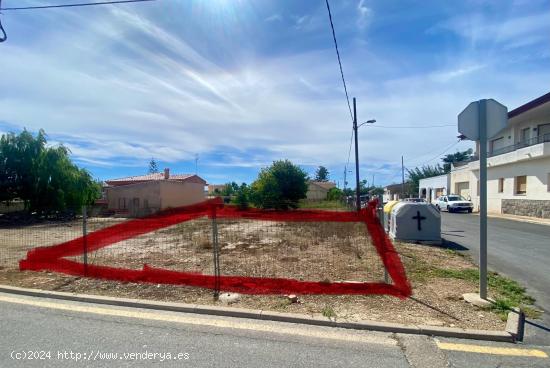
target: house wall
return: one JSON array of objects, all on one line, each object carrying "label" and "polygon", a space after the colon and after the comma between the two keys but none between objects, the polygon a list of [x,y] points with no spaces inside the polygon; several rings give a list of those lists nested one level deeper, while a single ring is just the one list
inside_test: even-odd
[{"label": "house wall", "polygon": [[431,204],[438,196],[443,195],[449,194],[450,182],[450,174],[443,175],[422,179],[419,182],[419,198],[425,198]]},{"label": "house wall", "polygon": [[[111,187],[107,187],[105,190],[107,198],[108,209],[119,212],[126,212],[131,215],[134,216],[150,213],[157,211],[161,208],[160,185],[158,180],[149,182]],[[135,199],[139,199],[139,203],[136,203]]]},{"label": "house wall", "polygon": [[119,212],[126,213],[131,216],[143,216],[160,210],[193,204],[206,200],[204,188],[204,182],[198,181],[174,182],[176,181],[152,181],[149,182],[112,187],[107,187],[106,192],[108,205],[108,209]]},{"label": "house wall", "polygon": [[204,183],[198,182],[189,182],[191,181],[180,182],[160,181],[161,209],[172,208],[203,202],[206,198],[204,188],[205,187]]},{"label": "house wall", "polygon": [[306,195],[307,200],[324,200],[327,198],[328,190],[325,189],[313,184],[308,184],[308,189]]},{"label": "house wall", "polygon": [[[514,162],[513,164],[491,167],[488,168],[487,188],[488,198],[488,212],[493,213],[508,213],[529,216],[544,217],[550,218],[550,213],[546,209],[550,202],[549,180],[550,172],[550,156],[527,161]],[[479,169],[471,172],[470,188],[472,188],[472,198],[475,208],[479,208],[478,183]],[[526,176],[527,182],[527,187],[526,194],[516,194],[516,176]],[[503,178],[503,190],[501,194],[499,191],[499,179]],[[543,211],[546,211],[543,216]]]},{"label": "house wall", "polygon": [[[450,194],[457,194],[461,195],[467,199],[469,198],[473,199],[472,192],[476,188],[472,188],[471,182],[476,180],[469,166],[461,166],[451,171],[450,176],[450,184],[449,188]],[[475,203],[474,204],[474,208],[476,208]]]}]

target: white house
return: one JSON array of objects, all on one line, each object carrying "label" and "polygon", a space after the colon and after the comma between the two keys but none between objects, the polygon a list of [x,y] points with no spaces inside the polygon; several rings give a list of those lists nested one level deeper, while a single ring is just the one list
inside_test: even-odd
[{"label": "white house", "polygon": [[[550,92],[509,112],[507,126],[490,140],[488,147],[488,212],[550,218]],[[476,154],[473,161],[453,165],[450,177],[449,187],[454,194],[460,194],[466,198],[470,197],[476,208],[479,208],[479,161],[476,156],[479,151],[479,142],[476,142]]]},{"label": "white house", "polygon": [[428,203],[432,203],[437,197],[444,195],[450,194],[449,189],[451,186],[451,174],[445,174],[437,176],[423,179],[420,179],[419,184],[419,198],[424,198]]}]

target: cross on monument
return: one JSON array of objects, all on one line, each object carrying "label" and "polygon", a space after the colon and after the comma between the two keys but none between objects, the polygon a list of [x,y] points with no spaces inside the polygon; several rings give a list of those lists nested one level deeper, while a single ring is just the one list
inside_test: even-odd
[{"label": "cross on monument", "polygon": [[417,211],[417,215],[412,217],[412,219],[417,220],[417,227],[420,232],[422,229],[421,225],[421,221],[426,219],[426,217],[422,216],[421,217],[420,211]]}]

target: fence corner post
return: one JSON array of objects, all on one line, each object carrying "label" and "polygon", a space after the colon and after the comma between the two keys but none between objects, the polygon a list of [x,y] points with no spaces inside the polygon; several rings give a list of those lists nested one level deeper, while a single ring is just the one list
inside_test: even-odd
[{"label": "fence corner post", "polygon": [[87,276],[88,272],[87,271],[88,265],[87,244],[87,209],[86,205],[82,205],[82,230],[83,238],[82,236],[83,242],[83,258],[84,272],[84,276]]},{"label": "fence corner post", "polygon": [[212,207],[211,217],[212,219],[212,244],[213,252],[214,274],[214,292],[213,296],[215,301],[219,300],[220,290],[220,277],[219,254],[218,232],[217,223],[217,204],[213,204]]}]

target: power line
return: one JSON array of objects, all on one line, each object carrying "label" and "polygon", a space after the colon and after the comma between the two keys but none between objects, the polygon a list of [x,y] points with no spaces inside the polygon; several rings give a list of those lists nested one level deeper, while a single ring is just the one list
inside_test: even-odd
[{"label": "power line", "polygon": [[433,125],[417,126],[416,126],[387,126],[374,124],[369,126],[374,128],[395,129],[417,129],[435,128],[450,127],[454,127],[457,125],[455,124]]},{"label": "power line", "polygon": [[418,165],[414,165],[417,166],[422,166],[433,160],[437,158],[439,158],[448,151],[462,141],[460,139],[455,142],[454,142],[450,145],[446,147],[444,151],[435,156],[430,159],[425,161]]},{"label": "power line", "polygon": [[334,28],[331,12],[329,2],[330,1],[326,0],[326,4],[328,12],[330,24],[332,32],[333,38],[334,43],[337,56],[341,77],[343,84],[346,98],[349,111],[351,119],[353,120],[353,114],[351,108],[351,106],[347,89],[346,82],[344,76],[341,60]]},{"label": "power line", "polygon": [[111,1],[94,2],[82,3],[68,4],[48,5],[36,6],[16,7],[0,8],[0,10],[8,11],[17,10],[27,10],[42,9],[55,8],[78,7],[89,6],[118,4],[144,2],[155,1],[157,0],[115,0]]},{"label": "power line", "polygon": [[351,150],[352,146],[354,131],[352,127],[352,132],[351,134],[347,160],[344,171],[344,188],[346,188],[347,182],[347,172],[351,154]]},{"label": "power line", "polygon": [[[345,79],[340,55],[336,36],[329,3],[329,0],[326,0],[326,4],[329,17],[329,20],[331,28],[335,49],[339,66],[340,73],[344,89],[348,108],[350,115],[352,121],[353,119],[353,115],[350,102]],[[353,139],[353,128],[351,134],[347,160],[344,171],[344,189],[346,186],[346,180],[347,172],[351,154],[351,150]]]},{"label": "power line", "polygon": [[[3,27],[1,21],[1,17],[0,19],[0,31],[2,32],[2,36],[0,38],[0,43],[6,41],[7,39],[7,35]],[[2,0],[0,0],[0,10],[1,8],[1,4]]]}]

